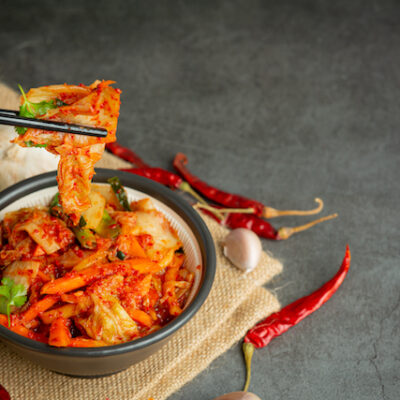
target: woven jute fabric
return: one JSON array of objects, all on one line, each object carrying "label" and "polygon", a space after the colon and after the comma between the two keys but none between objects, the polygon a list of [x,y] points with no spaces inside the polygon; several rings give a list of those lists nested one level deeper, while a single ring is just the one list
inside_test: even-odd
[{"label": "woven jute fabric", "polygon": [[[24,359],[10,351],[4,344],[0,343],[0,384],[6,387],[14,400],[70,400],[74,399],[97,400],[146,400],[151,397],[157,400],[164,400],[206,368],[216,358],[241,339],[249,328],[262,318],[278,310],[280,306],[276,296],[261,286],[281,272],[283,266],[280,262],[263,251],[258,267],[249,274],[244,274],[238,270],[224,257],[221,246],[221,241],[229,231],[209,218],[203,216],[215,242],[217,254],[217,269],[214,283],[209,296],[197,314],[182,328],[154,355],[122,372],[108,377],[89,379],[74,378],[54,373]],[[0,108],[15,107],[15,93],[0,86]],[[98,167],[117,168],[126,167],[126,163],[109,154],[105,154]],[[2,100],[2,92],[7,93],[8,99],[14,95],[14,101]],[[240,384],[231,389],[240,390]]]}]

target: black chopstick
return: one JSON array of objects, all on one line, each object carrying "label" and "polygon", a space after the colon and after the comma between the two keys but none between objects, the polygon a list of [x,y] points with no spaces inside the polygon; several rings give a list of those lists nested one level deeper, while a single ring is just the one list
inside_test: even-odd
[{"label": "black chopstick", "polygon": [[52,121],[21,117],[19,116],[17,111],[0,109],[0,124],[4,125],[17,126],[52,131],[56,131],[65,133],[69,133],[88,136],[105,137],[107,136],[107,130],[100,128],[89,127]]}]

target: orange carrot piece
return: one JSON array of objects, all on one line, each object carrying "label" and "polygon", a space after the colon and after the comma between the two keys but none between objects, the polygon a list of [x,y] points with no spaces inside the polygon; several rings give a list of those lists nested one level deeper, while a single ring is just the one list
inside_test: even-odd
[{"label": "orange carrot piece", "polygon": [[185,259],[185,255],[183,254],[174,254],[173,260],[172,261],[170,267],[177,268],[179,269],[182,265]]},{"label": "orange carrot piece", "polygon": [[92,254],[84,259],[76,265],[73,269],[75,271],[80,271],[91,266],[92,265],[101,261],[105,259],[108,253],[107,248],[98,251]]},{"label": "orange carrot piece", "polygon": [[55,309],[44,312],[40,316],[42,320],[45,324],[50,324],[58,318],[62,317],[66,319],[76,315],[77,313],[77,308],[76,304],[67,304],[62,306]]},{"label": "orange carrot piece", "polygon": [[47,343],[47,338],[43,335],[36,333],[22,325],[18,324],[18,325],[11,326],[10,329],[14,332],[20,335],[28,338],[34,340],[39,341],[45,343]]},{"label": "orange carrot piece", "polygon": [[166,272],[164,278],[164,282],[176,281],[174,280],[176,280],[179,269],[180,268],[172,267],[167,267]]},{"label": "orange carrot piece", "polygon": [[32,336],[30,335],[34,333],[27,328],[22,325],[18,324],[16,325],[12,325],[9,329],[16,333],[17,333],[22,336],[27,337]]},{"label": "orange carrot piece", "polygon": [[35,257],[39,257],[46,254],[45,250],[38,244],[37,245],[34,250],[33,255]]},{"label": "orange carrot piece", "polygon": [[156,321],[158,318],[156,313],[154,309],[150,309],[149,311],[149,315],[150,315],[153,321]]},{"label": "orange carrot piece", "polygon": [[43,282],[47,282],[51,281],[51,278],[49,276],[39,269],[37,273],[37,275],[38,275],[40,279],[42,279]]},{"label": "orange carrot piece", "polygon": [[33,257],[38,257],[43,255],[46,254],[42,247],[40,245],[36,245],[35,249],[33,253]]},{"label": "orange carrot piece", "polygon": [[146,253],[143,248],[140,244],[135,235],[130,235],[130,250],[135,257],[142,258],[148,258]]},{"label": "orange carrot piece", "polygon": [[28,338],[42,342],[47,342],[47,339],[42,335],[34,332],[22,325],[21,324],[12,322],[11,326],[9,328],[8,324],[8,320],[6,315],[0,314],[0,325],[2,325],[8,328],[15,333]]},{"label": "orange carrot piece", "polygon": [[0,325],[2,325],[8,327],[8,320],[6,315],[2,314],[0,314]]},{"label": "orange carrot piece", "polygon": [[22,318],[22,322],[25,324],[31,321],[37,317],[37,316],[51,307],[56,303],[59,301],[60,297],[56,295],[54,296],[47,296],[40,300],[35,303],[33,303],[27,311],[23,314]]},{"label": "orange carrot piece", "polygon": [[84,269],[80,271],[75,271],[68,273],[63,277],[47,283],[41,288],[41,294],[62,294],[77,289],[86,285],[90,282],[101,277],[105,277],[113,274],[117,272],[124,274],[133,269],[141,273],[156,273],[163,269],[157,264],[147,259],[135,258],[135,259],[99,265],[95,265]]},{"label": "orange carrot piece", "polygon": [[71,276],[72,272],[71,274],[67,274],[63,277],[49,282],[44,285],[41,290],[41,294],[60,294],[71,291],[86,285],[87,283],[87,278],[85,281],[84,277],[75,273],[75,274]]},{"label": "orange carrot piece", "polygon": [[135,235],[130,234],[119,235],[117,242],[117,248],[125,254],[135,258],[141,258],[145,259],[148,258],[144,250],[137,239]]},{"label": "orange carrot piece", "polygon": [[48,344],[52,346],[59,347],[65,347],[69,345],[71,340],[71,334],[68,325],[68,320],[62,317],[59,317],[53,321],[50,327]]},{"label": "orange carrot piece", "polygon": [[138,272],[143,274],[148,273],[153,274],[159,272],[164,268],[157,264],[158,263],[153,262],[148,259],[134,258],[136,259],[128,260],[123,262],[126,266],[127,268],[136,270]]},{"label": "orange carrot piece", "polygon": [[77,338],[72,338],[69,344],[69,347],[98,347],[107,346],[107,344],[101,340],[97,340],[80,337],[75,337]]},{"label": "orange carrot piece", "polygon": [[75,304],[79,302],[82,297],[82,296],[84,293],[84,291],[75,291],[77,292],[62,294],[61,296],[61,300],[66,303],[73,303]]},{"label": "orange carrot piece", "polygon": [[135,258],[128,260],[122,261],[118,261],[113,263],[102,265],[103,272],[107,275],[112,274],[116,272],[124,274],[130,273],[132,269],[142,274],[153,274],[159,272],[164,268],[158,264],[148,259],[140,258]]},{"label": "orange carrot piece", "polygon": [[132,319],[138,322],[147,327],[151,327],[153,323],[153,321],[151,317],[147,313],[139,309],[129,310],[129,314]]}]

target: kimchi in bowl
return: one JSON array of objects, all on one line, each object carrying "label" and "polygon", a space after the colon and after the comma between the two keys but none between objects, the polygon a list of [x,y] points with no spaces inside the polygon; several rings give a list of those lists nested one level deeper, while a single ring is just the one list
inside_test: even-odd
[{"label": "kimchi in bowl", "polygon": [[[188,203],[174,192],[155,182],[139,176],[120,171],[98,168],[92,182],[99,184],[107,184],[107,179],[117,176],[126,190],[129,201],[150,198],[156,209],[164,215],[181,240],[185,256],[185,267],[194,274],[194,282],[181,314],[155,332],[125,343],[101,347],[77,348],[68,347],[64,348],[53,347],[20,335],[0,325],[0,338],[11,349],[28,359],[48,369],[69,375],[93,377],[111,374],[125,369],[131,365],[141,361],[154,353],[170,339],[172,335],[190,320],[199,309],[209,294],[214,278],[216,266],[215,248],[210,234],[204,222]],[[7,189],[0,193],[0,221],[4,218],[5,213],[23,208],[48,205],[57,191],[56,171],[25,180]]]}]

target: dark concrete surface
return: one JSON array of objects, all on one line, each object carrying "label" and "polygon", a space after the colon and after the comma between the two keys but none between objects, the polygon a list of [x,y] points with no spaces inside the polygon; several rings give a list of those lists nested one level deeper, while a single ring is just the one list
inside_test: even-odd
[{"label": "dark concrete surface", "polygon": [[[324,214],[338,212],[340,217],[283,243],[264,242],[263,246],[284,262],[284,273],[268,286],[278,289],[279,300],[284,305],[316,289],[335,273],[343,257],[346,243],[350,244],[354,260],[348,278],[335,296],[317,313],[254,355],[252,390],[263,399],[307,400],[316,399],[400,399],[400,288],[398,199],[399,195],[400,51],[400,4],[396,1],[161,1],[69,1],[2,1],[0,11],[0,79],[15,88],[18,82],[26,88],[52,83],[89,83],[97,78],[115,79],[123,93],[118,135],[120,142],[134,149],[149,163],[169,168],[174,154],[180,150],[188,154],[193,171],[214,185],[253,197],[279,208],[309,208],[315,196],[325,199]],[[235,346],[189,384],[173,395],[171,399],[207,399],[242,388],[244,372],[239,345]],[[295,225],[307,220],[293,217],[275,221],[276,225]]]}]

